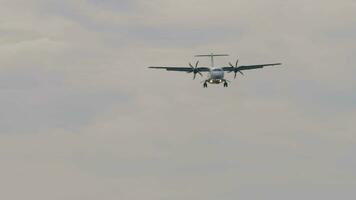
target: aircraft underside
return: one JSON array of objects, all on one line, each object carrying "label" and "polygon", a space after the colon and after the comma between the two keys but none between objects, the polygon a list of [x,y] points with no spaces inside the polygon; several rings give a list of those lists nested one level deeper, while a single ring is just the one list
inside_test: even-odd
[{"label": "aircraft underside", "polygon": [[207,84],[209,83],[210,84],[218,84],[223,83],[224,88],[225,87],[228,87],[228,83],[226,79],[208,79],[204,81],[203,87],[206,88],[207,88]]}]

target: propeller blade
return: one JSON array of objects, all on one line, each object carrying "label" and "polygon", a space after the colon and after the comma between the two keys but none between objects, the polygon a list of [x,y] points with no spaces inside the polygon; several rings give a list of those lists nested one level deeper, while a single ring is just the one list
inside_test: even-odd
[{"label": "propeller blade", "polygon": [[239,59],[238,58],[235,65],[236,69],[238,67]]},{"label": "propeller blade", "polygon": [[232,63],[231,62],[227,63],[229,64],[229,66],[233,69],[227,72],[230,73],[234,70],[234,67]]},{"label": "propeller blade", "polygon": [[192,64],[190,62],[189,65],[191,68],[194,68]]},{"label": "propeller blade", "polygon": [[236,78],[237,74],[238,71],[241,75],[244,75],[238,68],[239,59],[237,59],[235,65],[235,66],[230,62],[229,61],[229,65],[232,67],[235,74],[234,73],[234,78]]},{"label": "propeller blade", "polygon": [[200,73],[198,69],[199,59],[195,64],[195,68],[189,61],[189,65],[192,69],[193,70],[187,73],[194,73],[193,77],[193,81],[196,77],[197,72],[199,75],[203,76],[202,73]]}]

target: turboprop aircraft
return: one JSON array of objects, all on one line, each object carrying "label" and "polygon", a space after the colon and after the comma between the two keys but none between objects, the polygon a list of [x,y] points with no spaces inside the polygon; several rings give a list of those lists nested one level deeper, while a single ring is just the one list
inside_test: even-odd
[{"label": "turboprop aircraft", "polygon": [[193,73],[193,79],[195,79],[197,73],[201,76],[203,76],[202,72],[207,72],[208,74],[208,78],[202,82],[204,88],[207,88],[208,84],[218,84],[223,83],[223,87],[228,87],[228,80],[224,78],[225,72],[229,73],[234,72],[234,78],[236,78],[237,73],[244,75],[243,71],[245,70],[249,70],[262,68],[268,66],[272,66],[281,65],[281,63],[264,64],[250,65],[238,65],[239,61],[238,59],[235,64],[229,63],[229,66],[225,67],[216,67],[214,64],[214,57],[228,56],[230,55],[224,54],[215,54],[211,53],[213,54],[201,55],[197,55],[194,57],[210,57],[211,61],[211,66],[209,67],[198,67],[199,61],[196,62],[194,66],[190,63],[189,62],[189,67],[160,67],[152,66],[148,68],[157,69],[164,69],[168,71],[175,71],[182,72]]}]

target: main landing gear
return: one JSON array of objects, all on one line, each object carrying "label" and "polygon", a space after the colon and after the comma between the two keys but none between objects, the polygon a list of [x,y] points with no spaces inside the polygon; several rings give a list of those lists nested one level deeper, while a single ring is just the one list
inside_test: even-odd
[{"label": "main landing gear", "polygon": [[204,88],[208,88],[206,87],[208,86],[206,80],[203,85]]},{"label": "main landing gear", "polygon": [[[226,80],[221,80],[220,84],[222,81],[223,83],[223,87],[228,87],[228,81]],[[203,87],[206,88],[208,87],[208,81],[204,81]],[[220,83],[215,83],[218,84]]]}]

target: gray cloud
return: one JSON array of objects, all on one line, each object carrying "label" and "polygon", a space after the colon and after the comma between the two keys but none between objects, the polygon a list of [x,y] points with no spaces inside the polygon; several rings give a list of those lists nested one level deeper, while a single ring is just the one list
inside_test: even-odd
[{"label": "gray cloud", "polygon": [[[1,196],[5,199],[183,199],[262,199],[318,199],[353,198],[356,179],[354,154],[355,150],[355,88],[353,56],[355,52],[355,4],[352,0],[334,1],[229,1],[210,2],[198,0],[190,1],[51,1],[34,0],[26,2],[5,1],[0,8],[0,153]],[[213,52],[230,53],[231,57],[217,60],[218,64],[225,65],[239,57],[242,64],[282,61],[282,67],[252,71],[234,81],[228,89],[213,86],[204,91],[198,81],[192,81],[190,75],[147,70],[149,65],[185,65],[196,60],[191,55]],[[210,64],[205,60],[201,60],[201,65]]]}]

